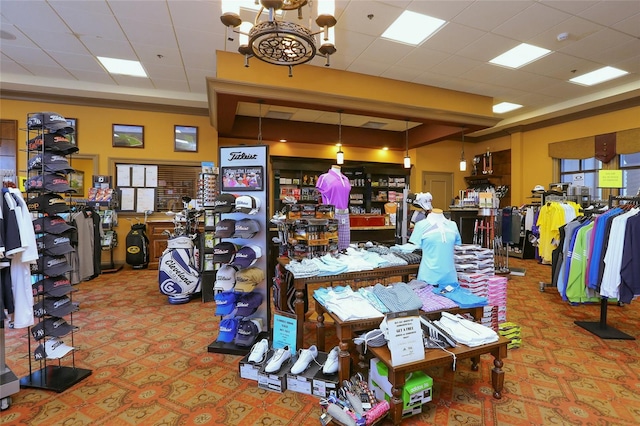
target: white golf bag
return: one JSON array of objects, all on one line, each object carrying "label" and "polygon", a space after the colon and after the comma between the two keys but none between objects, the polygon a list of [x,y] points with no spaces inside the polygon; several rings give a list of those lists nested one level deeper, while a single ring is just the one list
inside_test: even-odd
[{"label": "white golf bag", "polygon": [[169,303],[174,304],[181,304],[189,302],[192,295],[201,291],[201,278],[198,266],[198,254],[192,237],[185,235],[181,235],[169,239],[167,249],[162,253],[159,263],[159,286],[160,292],[168,296]]}]

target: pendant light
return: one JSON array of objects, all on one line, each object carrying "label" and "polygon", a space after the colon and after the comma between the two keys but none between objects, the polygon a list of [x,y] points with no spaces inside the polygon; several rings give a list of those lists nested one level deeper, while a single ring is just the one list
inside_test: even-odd
[{"label": "pendant light", "polygon": [[405,137],[405,147],[404,168],[406,169],[410,169],[411,167],[411,159],[408,152],[408,120],[406,120]]},{"label": "pendant light", "polygon": [[459,167],[460,171],[466,171],[467,167],[467,165],[464,154],[464,127],[462,130],[461,154]]},{"label": "pendant light", "polygon": [[341,116],[342,110],[338,111],[339,117],[339,133],[338,144],[337,144],[339,149],[337,153],[337,156],[336,161],[338,165],[340,165],[344,164],[344,153],[342,150],[341,128]]}]

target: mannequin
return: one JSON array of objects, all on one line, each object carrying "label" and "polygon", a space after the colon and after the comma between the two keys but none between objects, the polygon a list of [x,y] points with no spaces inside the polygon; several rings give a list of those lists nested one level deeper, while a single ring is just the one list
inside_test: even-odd
[{"label": "mannequin", "polygon": [[442,210],[438,208],[432,208],[426,219],[417,222],[409,241],[421,247],[422,251],[422,257],[418,272],[417,279],[435,286],[454,284],[458,282],[454,261],[454,246],[461,243],[461,238],[456,224],[445,217]]},{"label": "mannequin", "polygon": [[350,242],[349,205],[349,198],[351,187],[349,179],[342,174],[340,165],[332,165],[328,172],[321,175],[317,178],[316,186],[322,197],[323,204],[335,205],[335,217],[338,221],[338,235],[339,239],[338,244],[338,249],[345,249],[349,246]]}]

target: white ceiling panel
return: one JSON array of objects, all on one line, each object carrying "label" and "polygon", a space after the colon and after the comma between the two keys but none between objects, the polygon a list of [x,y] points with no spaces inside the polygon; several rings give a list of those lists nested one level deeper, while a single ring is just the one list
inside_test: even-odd
[{"label": "white ceiling panel", "polygon": [[128,41],[116,40],[112,40],[99,37],[89,36],[81,36],[81,41],[89,50],[93,56],[101,56],[131,60],[137,60],[138,58],[132,47]]},{"label": "white ceiling panel", "polygon": [[125,32],[127,38],[133,45],[142,44],[153,47],[160,47],[167,46],[172,48],[177,47],[177,42],[174,34],[173,29],[170,25],[163,25],[144,22],[139,22],[134,19],[121,19],[119,22]]},{"label": "white ceiling panel", "polygon": [[[142,24],[171,25],[169,10],[165,1],[159,2],[162,4],[157,7],[149,7],[148,1],[118,1],[110,0],[109,5],[115,16],[122,17],[129,17],[118,21],[122,24],[124,20],[132,20]],[[187,0],[181,3],[188,3]]]},{"label": "white ceiling panel", "polygon": [[58,66],[49,66],[33,64],[26,64],[25,66],[29,71],[35,75],[45,75],[49,78],[54,78],[66,80],[75,80],[74,76],[68,72],[64,69]]},{"label": "white ceiling panel", "polygon": [[71,54],[63,52],[49,51],[48,54],[63,67],[70,70],[71,69],[82,70],[94,72],[104,72],[104,70],[96,59],[90,56],[84,55]]},{"label": "white ceiling panel", "polygon": [[169,63],[161,65],[157,63],[152,65],[145,68],[150,79],[166,79],[185,80],[186,74],[183,67],[179,63],[178,66],[173,66]]},{"label": "white ceiling panel", "polygon": [[52,66],[57,66],[56,62],[47,54],[39,48],[16,47],[9,45],[3,45],[2,48],[3,53],[15,61],[27,65]]},{"label": "white ceiling panel", "polygon": [[86,47],[72,34],[70,32],[58,33],[55,37],[51,37],[51,33],[46,30],[31,30],[28,34],[37,46],[46,51],[54,50],[60,52],[75,54],[81,54],[86,55],[87,51]]},{"label": "white ceiling panel", "polygon": [[451,57],[451,54],[435,51],[424,47],[420,47],[411,51],[410,53],[398,61],[396,65],[406,68],[412,68],[420,70],[422,72],[433,67]]},{"label": "white ceiling panel", "polygon": [[173,91],[180,92],[185,92],[189,91],[189,86],[186,80],[183,79],[179,80],[163,79],[153,78],[153,84],[156,89]]},{"label": "white ceiling panel", "polygon": [[2,71],[3,77],[5,77],[9,74],[18,74],[30,73],[30,71],[21,65],[7,57],[6,55],[2,54],[0,57],[0,67]]},{"label": "white ceiling panel", "polygon": [[400,66],[392,66],[382,73],[381,76],[387,78],[395,80],[406,81],[412,81],[423,72],[419,69],[411,68],[404,68]]},{"label": "white ceiling panel", "polygon": [[529,1],[475,1],[455,17],[452,21],[456,23],[485,31],[491,31],[498,26],[526,8],[533,2]]},{"label": "white ceiling panel", "polygon": [[53,32],[63,31],[64,26],[63,23],[53,9],[44,1],[3,0],[2,0],[0,8],[0,13],[13,24],[21,28],[30,29],[47,28],[51,27]]},{"label": "white ceiling panel", "polygon": [[634,40],[634,38],[619,32],[606,28],[596,33],[591,35],[566,46],[561,49],[560,51],[567,54],[592,60],[597,60],[597,58],[603,51],[616,47]]},{"label": "white ceiling panel", "polygon": [[68,71],[77,79],[80,81],[99,84],[114,84],[114,79],[105,71],[101,69],[98,71],[89,71],[81,69],[69,69]]},{"label": "white ceiling panel", "polygon": [[220,1],[196,1],[174,0],[169,0],[168,3],[172,21],[176,30],[181,29],[192,29],[200,31],[208,31],[223,35],[225,27],[220,23],[219,17],[221,12]]},{"label": "white ceiling panel", "polygon": [[592,56],[593,59],[603,64],[617,64],[628,60],[635,57],[637,61],[640,54],[640,39],[631,39],[630,41],[601,51],[600,54]]},{"label": "white ceiling panel", "polygon": [[597,4],[599,2],[595,0],[586,1],[586,0],[577,1],[573,0],[538,0],[543,4],[549,7],[557,9],[574,15],[579,13]]},{"label": "white ceiling panel", "polygon": [[449,22],[423,44],[434,50],[456,53],[467,46],[474,41],[481,37],[484,33],[481,31],[474,28],[458,24],[454,22]]},{"label": "white ceiling panel", "polygon": [[453,77],[461,76],[470,71],[475,69],[484,63],[459,56],[451,56],[438,64],[431,67],[430,70],[437,73],[449,75]]},{"label": "white ceiling panel", "polygon": [[417,0],[412,2],[407,9],[415,12],[424,14],[447,21],[451,20],[466,8],[474,2],[472,1],[464,1],[460,0],[456,1],[444,0],[431,0],[429,1]]},{"label": "white ceiling panel", "polygon": [[[74,6],[66,6],[55,9],[62,16],[67,26],[75,33],[81,36],[89,35],[102,38],[116,40],[120,40],[124,39],[124,35],[117,21],[108,8],[105,8],[103,12],[88,12],[78,13]],[[95,3],[102,3],[101,1]]]},{"label": "white ceiling panel", "polygon": [[[603,26],[577,17],[572,17],[556,25],[528,40],[528,43],[555,51],[561,50],[564,47],[584,38],[596,33],[604,28]],[[558,40],[558,36],[563,33],[567,33],[567,40]]]},{"label": "white ceiling panel", "polygon": [[152,89],[154,88],[151,80],[147,78],[134,77],[130,76],[118,75],[112,75],[112,77],[116,82],[119,86],[135,88],[136,90],[143,89]]},{"label": "white ceiling panel", "polygon": [[519,44],[517,41],[498,35],[490,33],[484,33],[486,34],[471,43],[466,47],[457,52],[457,54],[484,62],[487,62],[497,56],[511,49]]},{"label": "white ceiling panel", "polygon": [[569,14],[547,7],[538,3],[534,3],[529,7],[503,23],[492,30],[493,33],[512,38],[515,40],[528,40],[564,21],[570,18]]},{"label": "white ceiling panel", "polygon": [[0,39],[0,49],[4,46],[27,47],[34,48],[39,47],[17,27],[13,25],[3,23],[1,30],[13,35],[16,38],[12,40],[6,39]]},{"label": "white ceiling panel", "polygon": [[356,57],[376,40],[376,37],[359,33],[349,32],[336,28],[336,47],[338,55],[343,55],[355,58]]},{"label": "white ceiling panel", "polygon": [[373,1],[351,1],[348,5],[336,26],[337,29],[347,29],[372,36],[379,37],[394,20],[403,12],[402,8],[389,5]]},{"label": "white ceiling panel", "polygon": [[625,19],[619,22],[615,25],[616,29],[617,29],[633,36],[640,38],[640,13],[638,13]]},{"label": "white ceiling panel", "polygon": [[609,0],[598,2],[591,7],[579,13],[578,15],[584,18],[601,24],[607,26],[613,26],[617,23],[626,19],[629,17],[640,13],[640,1],[634,0]]},{"label": "white ceiling panel", "polygon": [[389,68],[389,64],[385,62],[382,62],[358,58],[349,66],[348,71],[376,76],[379,76]]},{"label": "white ceiling panel", "polygon": [[385,62],[395,63],[414,49],[414,47],[405,44],[383,39],[375,39],[363,52],[358,59],[372,60],[375,61],[381,57],[385,58]]}]

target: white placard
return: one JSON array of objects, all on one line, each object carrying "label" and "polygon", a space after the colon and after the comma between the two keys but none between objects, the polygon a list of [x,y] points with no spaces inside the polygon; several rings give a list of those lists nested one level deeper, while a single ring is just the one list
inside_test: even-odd
[{"label": "white placard", "polygon": [[135,206],[135,188],[120,188],[121,192],[121,201],[120,199],[121,206],[121,210],[126,211],[133,211]]},{"label": "white placard", "polygon": [[158,186],[158,167],[156,166],[149,166],[149,165],[145,167],[146,182],[145,180],[146,185],[145,186],[150,188],[154,188]]},{"label": "white placard", "polygon": [[391,355],[391,360],[392,366],[400,365],[423,360],[425,356],[425,351],[420,320],[418,315],[404,315],[401,312],[396,318],[387,317],[387,322],[389,333],[388,345]]},{"label": "white placard", "polygon": [[117,182],[116,186],[121,187],[126,187],[131,186],[131,165],[126,165],[118,164],[116,167],[116,174],[117,172],[116,181]]},{"label": "white placard", "polygon": [[148,211],[155,211],[155,189],[151,188],[138,188],[137,191],[136,208],[136,212],[141,213]]},{"label": "white placard", "polygon": [[131,186],[138,187],[144,187],[145,185],[145,166],[141,165],[133,165],[132,168],[132,181]]}]

